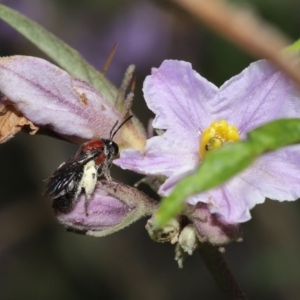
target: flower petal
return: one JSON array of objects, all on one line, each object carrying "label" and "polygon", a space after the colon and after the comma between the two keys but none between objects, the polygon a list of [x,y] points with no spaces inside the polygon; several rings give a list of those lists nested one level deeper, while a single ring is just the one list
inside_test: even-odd
[{"label": "flower petal", "polygon": [[299,159],[300,146],[292,146],[267,154],[260,158],[250,167],[220,187],[207,192],[189,198],[188,202],[194,205],[199,202],[210,203],[210,212],[220,214],[224,220],[229,223],[238,223],[248,221],[251,217],[249,210],[257,204],[263,203],[266,198],[282,201],[290,201],[297,200],[300,196],[300,170],[298,165]]},{"label": "flower petal", "polygon": [[114,123],[121,118],[117,110],[99,93],[92,87],[86,83],[73,78],[66,72],[52,64],[42,59],[32,57],[20,56],[0,58],[0,90],[24,115],[28,119],[38,126],[45,126],[70,140],[83,140],[109,136],[109,133]]},{"label": "flower petal", "polygon": [[[163,175],[170,176],[179,169],[183,171],[187,168],[193,169],[199,164],[199,158],[198,151],[200,135],[203,129],[209,125],[210,120],[207,116],[207,112],[211,109],[208,99],[212,99],[219,89],[198,74],[192,69],[191,64],[183,61],[168,60],[163,62],[159,69],[152,69],[152,75],[146,78],[143,89],[146,101],[149,107],[156,115],[153,125],[156,128],[168,130],[161,136],[155,137],[148,140],[143,154],[137,151],[127,149],[121,152],[120,159],[114,161],[115,164],[125,169],[130,169],[142,173]],[[160,153],[164,153],[163,157]]]},{"label": "flower petal", "polygon": [[300,94],[296,86],[285,74],[281,72],[269,62],[262,60],[251,64],[251,65],[238,75],[232,78],[228,81],[220,88],[218,96],[213,99],[212,105],[217,108],[216,114],[219,116],[219,119],[224,119],[236,126],[243,135],[247,132],[263,124],[275,119],[286,118],[299,117],[300,113],[299,98]]},{"label": "flower petal", "polygon": [[186,140],[187,147],[191,144],[187,142],[195,143],[194,136],[199,136],[200,132],[209,125],[207,117],[211,110],[211,106],[209,100],[216,95],[218,88],[197,73],[192,68],[191,64],[183,61],[169,60],[165,60],[158,69],[152,69],[152,75],[147,77],[145,81],[143,90],[148,107],[156,114],[153,124],[154,128],[173,130],[178,135]]},{"label": "flower petal", "polygon": [[[300,171],[299,167],[300,151],[300,146],[291,146],[263,156],[256,161],[251,168],[245,170],[240,176],[243,180],[261,192],[261,194],[268,198],[280,201],[290,201],[297,200],[300,196]],[[297,156],[298,161],[294,161]]]},{"label": "flower petal", "polygon": [[160,187],[158,193],[162,196],[166,196],[170,195],[170,194],[174,188],[175,185],[182,179],[193,172],[195,168],[191,168],[188,166],[184,167],[182,167],[182,168],[175,171]]},{"label": "flower petal", "polygon": [[204,193],[190,197],[187,202],[194,205],[200,202],[207,203],[211,213],[215,213],[219,215],[226,223],[233,224],[239,223],[247,221],[251,218],[250,211],[256,204],[264,202],[265,198],[256,188],[250,185],[237,176],[235,177],[225,184],[218,188],[210,190]]},{"label": "flower petal", "polygon": [[121,151],[119,159],[114,160],[114,163],[124,169],[129,169],[140,173],[149,174],[172,176],[174,172],[182,172],[180,170],[193,169],[199,164],[199,157],[197,153],[189,151],[191,150],[180,140],[176,139],[174,133],[168,131],[162,136],[157,136],[147,140],[145,151],[144,153],[131,149],[126,149]]}]

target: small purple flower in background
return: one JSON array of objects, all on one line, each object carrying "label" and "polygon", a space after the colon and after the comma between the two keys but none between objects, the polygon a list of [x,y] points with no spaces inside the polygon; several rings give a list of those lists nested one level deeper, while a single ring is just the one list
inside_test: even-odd
[{"label": "small purple flower in background", "polygon": [[[122,152],[120,158],[113,162],[120,167],[149,175],[163,175],[168,178],[158,191],[160,195],[165,196],[169,195],[175,185],[181,178],[194,171],[205,157],[206,153],[228,142],[233,142],[245,138],[247,133],[257,127],[272,120],[282,118],[292,118],[300,116],[300,99],[298,90],[291,80],[266,61],[259,61],[252,64],[240,74],[232,78],[219,88],[209,82],[194,71],[189,63],[181,61],[165,60],[159,68],[152,70],[152,75],[147,77],[144,83],[144,95],[149,108],[156,114],[153,124],[154,128],[164,130],[164,134],[148,139],[144,153],[131,149],[127,149]],[[221,217],[225,222],[233,224],[247,221],[251,218],[249,210],[257,204],[264,202],[265,198],[275,199],[280,201],[289,200],[295,200],[300,197],[300,146],[291,146],[262,156],[253,165],[218,188],[191,197],[186,201],[190,204],[206,203],[210,211]]]}]

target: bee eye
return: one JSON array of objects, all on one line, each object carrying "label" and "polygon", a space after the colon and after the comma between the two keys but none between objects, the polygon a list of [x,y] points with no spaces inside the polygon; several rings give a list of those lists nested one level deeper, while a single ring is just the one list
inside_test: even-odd
[{"label": "bee eye", "polygon": [[115,152],[115,155],[117,155],[119,151],[119,148],[117,144],[113,142],[112,141],[112,145]]}]

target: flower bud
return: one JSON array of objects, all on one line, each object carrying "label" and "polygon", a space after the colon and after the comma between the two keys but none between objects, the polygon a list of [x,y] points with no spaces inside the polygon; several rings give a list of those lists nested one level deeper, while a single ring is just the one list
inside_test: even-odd
[{"label": "flower bud", "polygon": [[162,227],[158,228],[156,226],[155,227],[153,222],[154,218],[152,217],[147,221],[146,228],[150,237],[155,241],[158,242],[171,242],[169,243],[174,244],[178,241],[178,237],[180,230],[180,224],[178,220],[176,219],[172,219],[166,224]]},{"label": "flower bud", "polygon": [[179,236],[178,244],[180,245],[184,252],[185,252],[189,255],[193,255],[192,254],[197,247],[198,243],[198,239],[196,231],[193,224],[189,224],[185,227],[184,227]]},{"label": "flower bud", "polygon": [[185,227],[184,227],[179,236],[178,242],[175,249],[175,260],[178,262],[179,268],[183,268],[183,262],[187,256],[188,255],[192,255],[194,251],[198,246],[198,239],[196,231],[193,224],[189,224]]},{"label": "flower bud", "polygon": [[187,211],[188,211],[187,215],[192,221],[194,225],[200,242],[206,242],[216,246],[220,246],[225,245],[233,241],[238,241],[241,237],[242,233],[239,224],[229,224],[225,222],[216,214],[211,214],[207,206],[207,204],[198,202],[196,205],[189,205]]},{"label": "flower bud", "polygon": [[124,184],[113,181],[110,183],[104,180],[97,183],[97,187],[89,200],[86,200],[84,194],[82,194],[72,208],[66,212],[55,210],[57,220],[71,231],[79,232],[96,237],[102,237],[120,230],[141,218],[141,217],[152,214],[156,207],[156,203],[151,201],[146,195],[135,189]]}]

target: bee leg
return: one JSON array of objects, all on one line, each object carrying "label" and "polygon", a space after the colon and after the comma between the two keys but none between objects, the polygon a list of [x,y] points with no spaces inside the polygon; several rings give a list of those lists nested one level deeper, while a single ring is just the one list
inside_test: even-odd
[{"label": "bee leg", "polygon": [[88,209],[89,204],[91,195],[84,189],[85,200],[84,204],[84,208],[86,217],[87,217],[89,216]]},{"label": "bee leg", "polygon": [[109,184],[113,183],[112,182],[112,179],[109,173],[108,173],[104,174],[104,175]]},{"label": "bee leg", "polygon": [[85,195],[85,205],[84,203],[85,210],[85,214],[87,218],[89,216],[88,211],[89,199],[91,198],[87,195]]},{"label": "bee leg", "polygon": [[104,165],[102,167],[98,169],[98,178],[101,178],[103,175],[108,182],[110,184],[112,183],[112,179],[110,173],[110,166]]}]

